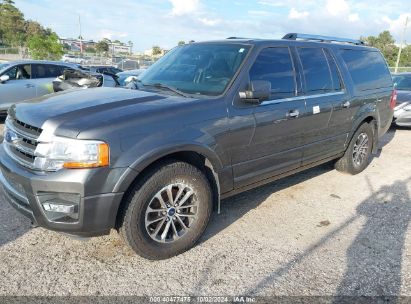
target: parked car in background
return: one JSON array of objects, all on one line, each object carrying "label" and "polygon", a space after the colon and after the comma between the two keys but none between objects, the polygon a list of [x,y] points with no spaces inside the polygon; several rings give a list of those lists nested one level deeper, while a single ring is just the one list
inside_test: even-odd
[{"label": "parked car in background", "polygon": [[82,70],[66,69],[62,75],[56,78],[53,82],[53,88],[54,92],[64,91],[71,89],[85,89],[97,87],[115,87],[119,86],[116,75],[110,74],[91,73],[88,71]]},{"label": "parked car in background", "polygon": [[396,106],[394,110],[394,123],[399,126],[407,127],[411,127],[411,73],[402,73],[398,74],[393,74],[393,79],[397,93],[397,97]]},{"label": "parked car in background", "polygon": [[[125,241],[135,252],[149,259],[165,259],[190,249],[205,231],[214,207],[219,208],[220,198],[225,198],[272,181],[333,160],[337,170],[355,175],[366,169],[378,147],[378,140],[391,126],[395,97],[392,79],[383,56],[378,49],[366,46],[360,41],[330,37],[290,34],[279,40],[251,39],[231,39],[190,44],[174,48],[139,77],[138,90],[99,88],[50,95],[11,108],[5,124],[5,141],[0,147],[0,179],[7,201],[39,226],[76,235],[93,236],[108,234],[113,228],[118,230]],[[306,191],[318,191],[319,187]]]},{"label": "parked car in background", "polygon": [[68,54],[64,54],[66,55],[63,55],[61,60],[64,62],[68,63],[85,64],[86,62],[87,61],[83,58],[78,57],[73,55]]},{"label": "parked car in background", "polygon": [[116,75],[118,73],[123,72],[123,70],[112,66],[87,66],[87,67],[91,73],[95,73],[106,74]]},{"label": "parked car in background", "polygon": [[138,60],[128,59],[123,59],[115,64],[117,67],[123,70],[133,70],[138,69],[141,67],[139,62]]},{"label": "parked car in background", "polygon": [[57,77],[63,74],[65,69],[79,69],[80,67],[76,64],[48,61],[15,61],[2,64],[0,66],[0,113],[5,113],[12,104],[47,94],[53,92],[52,81]]},{"label": "parked car in background", "polygon": [[130,70],[122,72],[117,73],[119,85],[124,87],[137,80],[138,76],[142,74],[146,69],[137,69],[135,70]]}]

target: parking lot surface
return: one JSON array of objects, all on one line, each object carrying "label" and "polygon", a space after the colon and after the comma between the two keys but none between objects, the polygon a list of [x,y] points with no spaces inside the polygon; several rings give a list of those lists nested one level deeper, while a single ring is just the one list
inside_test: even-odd
[{"label": "parking lot surface", "polygon": [[150,296],[173,295],[253,295],[257,296],[290,295],[411,295],[411,130],[391,129],[379,144],[382,150],[363,173],[356,176],[344,175],[334,170],[332,164],[327,164],[244,193],[223,201],[221,215],[214,215],[205,235],[194,249],[171,259],[162,261],[149,261],[137,256],[125,246],[115,232],[109,236],[84,240],[77,240],[65,235],[39,228],[32,229],[28,220],[19,214],[0,197],[0,295],[146,295]]}]

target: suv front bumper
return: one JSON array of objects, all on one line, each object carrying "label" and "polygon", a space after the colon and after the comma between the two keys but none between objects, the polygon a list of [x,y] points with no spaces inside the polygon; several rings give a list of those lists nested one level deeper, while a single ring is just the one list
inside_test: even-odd
[{"label": "suv front bumper", "polygon": [[[4,191],[4,196],[9,203],[21,213],[27,217],[35,224],[48,229],[86,237],[108,234],[115,225],[117,212],[124,193],[114,193],[110,192],[106,193],[86,196],[85,193],[90,192],[86,190],[87,184],[90,180],[94,180],[96,174],[100,176],[98,180],[101,180],[101,175],[106,174],[109,179],[109,169],[105,168],[105,170],[95,169],[61,170],[63,172],[44,173],[31,171],[14,162],[5,152],[1,144],[0,146],[0,183]],[[53,221],[47,214],[42,204],[44,197],[48,197],[67,193],[74,194],[78,194],[78,218],[69,222],[61,221]]]}]

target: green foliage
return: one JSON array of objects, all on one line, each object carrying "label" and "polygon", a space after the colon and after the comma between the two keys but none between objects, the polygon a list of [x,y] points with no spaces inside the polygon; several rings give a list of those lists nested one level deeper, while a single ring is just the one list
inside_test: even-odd
[{"label": "green foliage", "polygon": [[185,41],[182,40],[178,42],[178,46],[185,45]]},{"label": "green foliage", "polygon": [[63,54],[63,48],[59,41],[58,36],[54,33],[48,35],[40,34],[36,34],[30,37],[27,44],[31,55],[33,59],[40,59],[59,60]]},{"label": "green foliage", "polygon": [[159,46],[153,46],[152,49],[152,55],[155,56],[160,55],[164,52],[163,51]]},{"label": "green foliage", "polygon": [[100,41],[96,44],[96,50],[98,53],[102,53],[110,51],[109,50],[109,41],[111,40],[105,39],[104,39]]},{"label": "green foliage", "polygon": [[[393,37],[389,31],[383,31],[377,36],[362,37],[361,39],[363,40],[370,46],[378,48],[382,53],[387,61],[388,65],[391,67],[395,66],[399,50],[399,47],[395,45],[395,41]],[[400,62],[399,66],[411,66],[411,46],[406,46],[402,51]]]},{"label": "green foliage", "polygon": [[85,50],[86,53],[96,53],[96,49],[92,47],[86,47]]},{"label": "green foliage", "polygon": [[5,44],[11,46],[19,46],[23,45],[26,37],[25,28],[25,21],[24,16],[19,9],[14,6],[14,2],[10,0],[4,0],[0,2],[0,43]]},{"label": "green foliage", "polygon": [[63,52],[62,46],[59,42],[58,36],[49,28],[44,28],[41,24],[36,21],[30,20],[25,20],[23,13],[14,5],[14,1],[10,0],[0,0],[0,44],[4,44],[8,46],[17,47],[28,47],[32,57],[35,59],[60,59]]}]

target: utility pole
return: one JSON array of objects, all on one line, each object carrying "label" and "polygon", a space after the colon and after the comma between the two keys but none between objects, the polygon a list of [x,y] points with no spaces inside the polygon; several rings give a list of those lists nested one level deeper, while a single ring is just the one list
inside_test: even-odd
[{"label": "utility pole", "polygon": [[79,34],[80,46],[80,53],[83,53],[83,41],[82,32],[81,21],[81,17],[79,14],[79,32],[80,36]]},{"label": "utility pole", "polygon": [[405,36],[408,24],[409,17],[407,15],[406,19],[402,35],[401,40],[401,42],[397,58],[395,69],[395,73],[399,72],[398,71],[398,68],[400,60],[402,50],[404,43]]}]

